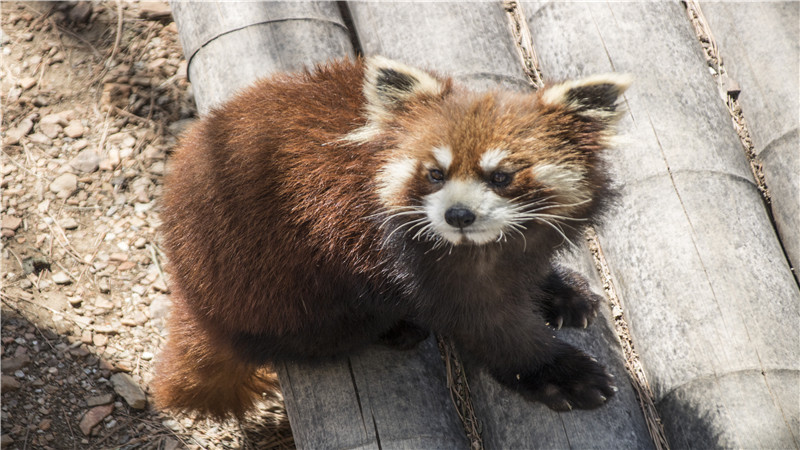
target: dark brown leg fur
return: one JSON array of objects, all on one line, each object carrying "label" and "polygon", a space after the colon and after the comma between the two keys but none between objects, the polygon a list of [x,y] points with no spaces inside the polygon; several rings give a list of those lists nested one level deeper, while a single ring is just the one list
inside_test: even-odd
[{"label": "dark brown leg fur", "polygon": [[420,342],[424,340],[430,335],[430,331],[405,320],[401,320],[391,329],[379,337],[379,343],[397,350],[410,350],[416,347]]},{"label": "dark brown leg fur", "polygon": [[587,327],[597,315],[602,298],[591,291],[585,278],[577,272],[558,266],[554,266],[553,270],[546,280],[543,289],[548,296],[543,303],[543,311],[546,321],[556,328],[560,329],[562,325],[573,327]]},{"label": "dark brown leg fur", "polygon": [[173,294],[173,307],[169,323],[170,336],[157,364],[157,374],[154,384],[155,401],[158,407],[185,412],[196,411],[199,415],[222,419],[232,416],[240,418],[252,408],[263,392],[275,392],[279,390],[278,377],[264,369],[241,361],[235,357],[233,351],[218,339],[213,339],[206,329],[195,319],[178,295]]}]

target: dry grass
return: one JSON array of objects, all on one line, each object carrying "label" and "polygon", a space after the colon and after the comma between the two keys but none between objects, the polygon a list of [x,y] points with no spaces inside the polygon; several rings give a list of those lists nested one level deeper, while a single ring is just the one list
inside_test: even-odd
[{"label": "dry grass", "polygon": [[698,40],[701,45],[712,75],[716,83],[720,95],[726,105],[735,129],[747,156],[753,176],[767,206],[769,208],[771,204],[770,195],[764,177],[762,165],[756,154],[747,123],[738,100],[739,92],[739,84],[729,76],[726,69],[710,26],[696,0],[689,0],[684,2],[689,20],[693,27]]},{"label": "dry grass", "polygon": [[596,232],[593,228],[589,228],[586,233],[586,240],[602,282],[604,291],[609,301],[613,315],[615,331],[621,344],[625,361],[625,367],[630,377],[635,394],[643,413],[648,430],[656,449],[663,450],[670,449],[660,417],[654,403],[654,395],[648,381],[633,343],[623,309],[612,278],[611,273],[599,242]]},{"label": "dry grass", "polygon": [[438,347],[446,368],[447,384],[453,404],[461,421],[470,444],[471,450],[480,450],[484,448],[481,436],[481,427],[472,404],[470,390],[462,362],[452,341],[448,338],[437,335]]}]

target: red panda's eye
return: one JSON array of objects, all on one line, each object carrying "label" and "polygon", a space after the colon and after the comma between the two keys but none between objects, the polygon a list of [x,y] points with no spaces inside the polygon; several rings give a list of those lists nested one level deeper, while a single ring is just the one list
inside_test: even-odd
[{"label": "red panda's eye", "polygon": [[504,187],[511,183],[511,177],[508,173],[502,172],[495,172],[491,174],[490,180],[493,185],[497,187]]},{"label": "red panda's eye", "polygon": [[443,172],[437,169],[431,169],[428,174],[429,178],[432,182],[436,183],[444,181],[444,176]]}]

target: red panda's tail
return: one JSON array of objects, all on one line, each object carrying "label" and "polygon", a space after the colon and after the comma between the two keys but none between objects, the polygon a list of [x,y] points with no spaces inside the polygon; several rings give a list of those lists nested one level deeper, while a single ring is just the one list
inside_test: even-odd
[{"label": "red panda's tail", "polygon": [[273,393],[279,391],[277,376],[263,368],[244,362],[237,358],[226,344],[218,341],[197,321],[177,294],[173,293],[173,304],[169,325],[170,335],[158,363],[153,387],[156,407],[183,412],[195,412],[204,417],[211,417],[222,420],[231,416],[241,418],[252,408],[263,393]]}]

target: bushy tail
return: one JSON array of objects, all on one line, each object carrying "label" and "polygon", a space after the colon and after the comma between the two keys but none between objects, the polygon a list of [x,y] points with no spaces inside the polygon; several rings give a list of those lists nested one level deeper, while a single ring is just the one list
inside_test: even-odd
[{"label": "bushy tail", "polygon": [[226,341],[215,339],[208,329],[198,322],[178,295],[173,294],[173,306],[169,322],[169,338],[157,364],[154,385],[155,404],[158,408],[186,412],[195,412],[201,416],[223,420],[231,416],[241,418],[252,408],[263,393],[274,393],[280,390],[277,376],[266,369],[242,361],[235,356]]}]

